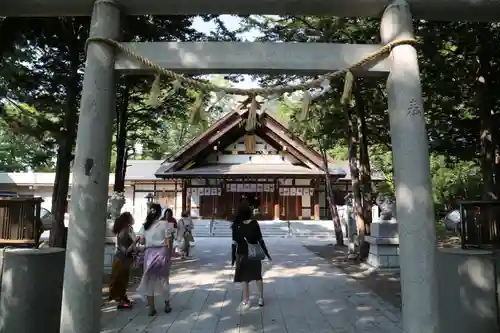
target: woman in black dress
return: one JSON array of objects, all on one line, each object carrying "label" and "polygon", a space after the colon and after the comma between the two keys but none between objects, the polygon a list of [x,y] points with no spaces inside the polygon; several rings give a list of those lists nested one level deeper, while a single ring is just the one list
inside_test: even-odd
[{"label": "woman in black dress", "polygon": [[252,211],[250,206],[243,201],[239,208],[235,219],[232,225],[232,237],[233,241],[232,250],[232,265],[236,264],[235,271],[234,282],[243,283],[243,301],[242,306],[249,307],[249,282],[256,281],[259,293],[259,299],[258,304],[260,307],[264,306],[263,291],[262,268],[262,264],[260,260],[252,260],[248,259],[248,246],[247,242],[251,244],[260,244],[267,258],[271,261],[271,258],[264,242],[258,222],[252,218]]}]

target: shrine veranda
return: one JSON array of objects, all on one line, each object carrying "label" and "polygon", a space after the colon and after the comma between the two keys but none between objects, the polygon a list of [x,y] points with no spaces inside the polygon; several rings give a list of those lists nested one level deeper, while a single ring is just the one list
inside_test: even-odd
[{"label": "shrine veranda", "polygon": [[[397,0],[393,2],[386,0],[191,0],[176,1],[139,0],[0,0],[0,16],[92,16],[90,36],[117,41],[121,34],[121,15],[223,14],[328,15],[349,17],[364,16],[381,17],[381,46],[400,40],[409,41],[392,47],[389,55],[378,67],[370,65],[352,69],[355,74],[390,71],[387,79],[388,107],[392,144],[400,245],[403,313],[403,328],[406,333],[439,333],[436,269],[435,228],[430,181],[428,142],[425,126],[419,70],[416,49],[409,43],[413,38],[412,19],[496,21],[500,19],[500,0]],[[106,205],[112,132],[116,101],[116,67],[129,73],[145,71],[137,61],[124,59],[110,43],[92,42],[88,45],[74,164],[70,222],[64,280],[60,333],[99,333],[100,297],[106,214]],[[310,56],[298,61],[293,56],[282,54],[297,46],[254,45],[265,52],[255,52],[253,65],[232,59],[232,54],[216,54],[213,46],[207,47],[196,55],[179,51],[173,61],[158,54],[167,44],[143,44],[138,51],[144,58],[148,54],[160,66],[167,64],[170,68],[191,73],[198,70],[207,73],[211,71],[258,73],[291,73],[296,65],[298,72],[316,74],[345,69],[368,54],[371,47],[353,45],[341,46],[334,44],[322,46],[301,45],[301,52]],[[233,54],[249,46],[229,43]],[[346,49],[354,55],[345,54]],[[331,61],[317,61],[324,58]]]}]

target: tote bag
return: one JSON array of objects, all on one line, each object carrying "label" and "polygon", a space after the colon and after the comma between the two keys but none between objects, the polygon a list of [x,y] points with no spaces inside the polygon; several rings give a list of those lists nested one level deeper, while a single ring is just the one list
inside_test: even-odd
[{"label": "tote bag", "polygon": [[260,244],[259,243],[255,244],[250,244],[246,238],[244,238],[247,244],[248,248],[248,259],[251,260],[258,260],[260,261],[265,259],[265,254]]}]

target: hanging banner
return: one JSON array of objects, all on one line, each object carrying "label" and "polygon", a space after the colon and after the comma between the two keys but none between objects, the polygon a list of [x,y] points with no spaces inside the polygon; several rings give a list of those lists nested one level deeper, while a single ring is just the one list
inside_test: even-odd
[{"label": "hanging banner", "polygon": [[233,184],[226,184],[226,189],[228,192],[232,192],[232,185],[235,185]]},{"label": "hanging banner", "polygon": [[263,184],[257,184],[256,187],[256,191],[259,192],[263,192],[263,188],[264,188]]},{"label": "hanging banner", "polygon": [[282,195],[280,196],[284,195],[284,189],[283,188],[279,188],[279,195]]},{"label": "hanging banner", "polygon": [[269,184],[264,184],[263,187],[265,192],[269,192]]},{"label": "hanging banner", "polygon": [[237,192],[244,192],[244,185],[240,183],[241,184],[237,184]]},{"label": "hanging banner", "polygon": [[315,189],[311,188],[309,190],[311,196],[314,195],[314,190]]},{"label": "hanging banner", "polygon": [[217,188],[217,195],[220,196],[221,196],[222,192],[222,189],[221,188]]},{"label": "hanging banner", "polygon": [[209,188],[205,188],[204,190],[204,194],[208,196],[211,194],[211,189]]},{"label": "hanging banner", "polygon": [[270,184],[269,187],[269,192],[274,192],[275,188],[275,185],[274,184]]},{"label": "hanging banner", "polygon": [[256,192],[257,190],[257,184],[249,184],[249,192]]},{"label": "hanging banner", "polygon": [[211,194],[212,196],[216,196],[217,194],[217,190],[219,189],[215,188],[211,188],[210,191],[211,189]]},{"label": "hanging banner", "polygon": [[302,193],[306,196],[310,196],[310,191],[309,190],[311,189],[307,188],[302,189],[304,190],[304,193]]},{"label": "hanging banner", "polygon": [[230,191],[233,192],[237,192],[237,184],[231,184],[231,188]]},{"label": "hanging banner", "polygon": [[302,196],[304,193],[303,194],[304,190],[303,188],[297,188],[297,194],[298,196]]},{"label": "hanging banner", "polygon": [[250,192],[250,184],[244,184],[243,191],[246,192]]},{"label": "hanging banner", "polygon": [[290,195],[293,196],[297,195],[297,189],[295,188],[290,188]]},{"label": "hanging banner", "polygon": [[284,195],[285,196],[289,196],[290,194],[290,188],[285,188],[283,189]]}]

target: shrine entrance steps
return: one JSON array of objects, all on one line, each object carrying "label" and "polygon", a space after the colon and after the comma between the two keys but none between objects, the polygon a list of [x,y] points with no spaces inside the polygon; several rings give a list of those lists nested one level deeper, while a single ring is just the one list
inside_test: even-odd
[{"label": "shrine entrance steps", "polygon": [[[321,220],[317,221],[313,220],[296,220],[292,221],[259,221],[262,232],[265,238],[273,237],[284,238],[290,238],[294,237],[299,238],[334,238],[335,236],[333,224],[331,220]],[[216,220],[212,221],[208,219],[200,219],[198,220],[194,220],[195,226],[193,233],[193,237],[231,237],[231,222],[226,220]]]}]

